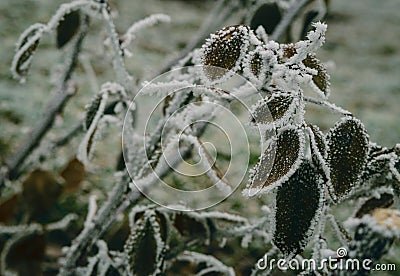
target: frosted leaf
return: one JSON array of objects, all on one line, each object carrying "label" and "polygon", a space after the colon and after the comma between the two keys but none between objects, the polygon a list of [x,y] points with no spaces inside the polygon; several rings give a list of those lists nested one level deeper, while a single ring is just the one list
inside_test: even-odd
[{"label": "frosted leaf", "polygon": [[271,76],[271,72],[273,68],[273,66],[277,63],[277,59],[274,52],[265,45],[257,46],[257,48],[246,55],[243,61],[243,70],[244,76],[248,78],[250,82],[257,86],[262,86],[268,77]]},{"label": "frosted leaf", "polygon": [[[304,153],[305,142],[304,133],[299,129],[293,127],[289,127],[280,132],[277,137],[272,138],[273,140],[261,156],[255,168],[251,171],[248,184],[246,188],[243,192],[243,195],[252,196],[258,193],[265,193],[287,181],[295,172],[299,166]],[[274,163],[270,171],[269,169],[272,161]]]},{"label": "frosted leaf", "polygon": [[159,222],[158,221],[154,210],[147,210],[142,217],[135,224],[125,246],[125,252],[128,259],[128,268],[131,275],[156,275],[160,273],[163,267],[163,263],[165,244],[162,239]]},{"label": "frosted leaf", "polygon": [[210,237],[210,230],[208,224],[209,219],[203,217],[196,213],[192,212],[191,213],[185,212],[176,212],[173,218],[173,225],[181,235],[193,238],[201,238],[207,241]]},{"label": "frosted leaf", "polygon": [[257,26],[263,26],[263,27],[268,34],[272,34],[274,30],[281,20],[282,18],[281,12],[276,2],[269,2],[271,3],[266,3],[257,8],[257,9],[254,13],[251,19],[250,26],[250,28],[255,30],[259,27]]},{"label": "frosted leaf", "polygon": [[[282,92],[280,93],[274,93],[267,99],[263,99],[256,103],[251,112],[252,115],[251,122],[257,124],[269,124],[273,123],[277,127],[282,126],[287,123],[291,115],[293,114],[298,103],[291,94]],[[271,115],[273,120],[271,122]]]},{"label": "frosted leaf", "polygon": [[249,44],[248,38],[249,36],[249,27],[242,25],[235,25],[226,27],[218,31],[210,36],[202,47],[200,53],[200,64],[205,65],[204,70],[205,77],[211,81],[215,81],[232,75],[232,74],[240,69],[240,65],[248,48]]},{"label": "frosted leaf", "polygon": [[122,38],[122,42],[121,46],[123,49],[127,47],[135,38],[136,34],[140,31],[148,27],[153,26],[159,23],[169,23],[171,20],[170,16],[163,14],[153,14],[141,20],[134,23],[127,31]]},{"label": "frosted leaf", "polygon": [[64,17],[59,23],[57,27],[56,34],[57,32],[57,48],[61,48],[69,42],[79,30],[80,22],[80,13],[77,9],[65,15]]},{"label": "frosted leaf", "polygon": [[11,70],[14,77],[23,81],[25,76],[29,69],[31,63],[32,57],[37,48],[39,44],[40,39],[45,28],[45,25],[38,23],[36,23],[23,32],[20,37],[17,43],[16,48],[16,54],[14,55],[11,67]]},{"label": "frosted leaf", "polygon": [[390,150],[386,148],[381,148],[379,149],[375,147],[370,147],[370,151],[368,157],[368,161],[362,173],[361,177],[361,181],[368,181],[372,179],[381,177],[382,176],[386,176],[391,168],[391,161],[395,154],[393,153],[389,153]]},{"label": "frosted leaf", "polygon": [[329,97],[330,89],[330,77],[327,72],[326,69],[322,63],[316,58],[315,54],[310,54],[303,60],[303,64],[307,67],[313,69],[317,71],[317,74],[312,76],[312,85],[311,85],[314,90],[321,95],[326,98]]},{"label": "frosted leaf", "polygon": [[[391,156],[389,164],[390,170],[394,177],[397,181],[398,182],[397,184],[399,187],[400,183],[400,157],[398,152],[396,156],[393,153],[393,156]],[[397,150],[396,147],[395,150]]]},{"label": "frosted leaf", "polygon": [[364,202],[357,211],[355,215],[355,217],[360,218],[365,215],[367,214],[371,214],[375,209],[380,208],[387,208],[391,206],[394,202],[394,199],[393,194],[387,193],[383,193],[379,195],[379,198],[375,197],[373,197]]},{"label": "frosted leaf", "polygon": [[289,63],[294,64],[303,61],[309,54],[314,53],[320,48],[325,41],[325,35],[327,28],[326,24],[319,22],[311,24],[315,29],[307,34],[307,40],[301,41],[295,43],[296,52],[288,61]]},{"label": "frosted leaf", "polygon": [[353,219],[356,228],[354,238],[349,246],[350,255],[352,258],[378,260],[385,254],[388,252],[394,240],[400,236],[400,212],[397,210],[378,208],[371,213],[373,214],[363,216],[362,219]]},{"label": "frosted leaf", "polygon": [[97,94],[91,102],[85,106],[85,114],[84,127],[87,131],[88,130],[94,119],[97,112],[98,112],[103,96],[102,94]]},{"label": "frosted leaf", "polygon": [[327,136],[328,147],[327,154],[327,163],[330,173],[329,189],[331,197],[334,201],[338,201],[347,195],[357,183],[364,168],[367,162],[369,137],[363,125],[358,119],[352,118],[342,118],[329,132]]},{"label": "frosted leaf", "polygon": [[287,258],[292,258],[302,251],[310,240],[322,210],[324,198],[324,191],[321,180],[317,170],[308,161],[304,161],[293,175],[284,183],[279,187],[276,196],[276,208],[274,217],[275,224],[275,228],[273,232],[273,242]]},{"label": "frosted leaf", "polygon": [[86,108],[85,121],[85,127],[88,129],[80,145],[79,146],[77,158],[85,165],[87,165],[89,161],[90,156],[92,153],[94,148],[94,144],[100,134],[99,135],[100,122],[104,112],[108,98],[108,93],[100,92],[92,101]]},{"label": "frosted leaf", "polygon": [[281,44],[282,54],[282,58],[288,59],[295,55],[297,52],[295,45],[292,43],[288,44]]},{"label": "frosted leaf", "polygon": [[195,252],[185,251],[177,257],[177,260],[182,261],[187,261],[192,263],[199,264],[204,263],[206,268],[201,269],[196,275],[200,276],[203,275],[214,275],[220,273],[223,275],[233,276],[236,275],[233,268],[227,266],[213,256],[211,255],[206,255],[201,253]]}]

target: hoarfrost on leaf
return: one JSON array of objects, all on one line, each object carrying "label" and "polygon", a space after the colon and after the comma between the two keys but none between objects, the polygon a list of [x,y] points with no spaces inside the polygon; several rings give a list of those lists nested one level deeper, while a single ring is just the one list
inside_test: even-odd
[{"label": "hoarfrost on leaf", "polygon": [[246,196],[252,196],[259,194],[265,193],[287,181],[295,172],[301,163],[303,157],[305,144],[305,139],[303,131],[292,125],[281,130],[277,137],[273,137],[264,153],[261,155],[257,164],[250,173],[249,182],[246,188],[242,193]]},{"label": "hoarfrost on leaf", "polygon": [[301,252],[310,240],[322,210],[324,199],[324,191],[321,179],[317,170],[313,167],[309,161],[303,161],[295,173],[284,183],[278,188],[276,196],[275,222],[273,234],[273,242],[287,258],[292,258],[297,254]]},{"label": "hoarfrost on leaf", "polygon": [[352,118],[344,118],[340,121],[331,129],[327,135],[328,146],[327,153],[327,164],[329,168],[329,189],[331,197],[334,201],[338,201],[347,195],[356,185],[367,162],[367,158],[369,149],[369,137],[362,123],[358,119]]}]

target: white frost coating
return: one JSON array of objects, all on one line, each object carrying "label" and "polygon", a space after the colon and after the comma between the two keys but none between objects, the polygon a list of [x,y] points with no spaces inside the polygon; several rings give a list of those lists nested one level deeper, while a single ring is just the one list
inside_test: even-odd
[{"label": "white frost coating", "polygon": [[365,215],[361,218],[350,218],[345,221],[345,226],[350,229],[354,231],[358,226],[362,224],[366,225],[374,232],[386,238],[396,238],[400,237],[400,230],[399,226],[400,218],[400,211],[392,209],[386,209],[390,212],[390,216],[386,216],[384,220],[377,221],[375,216],[369,214]]},{"label": "white frost coating", "polygon": [[396,179],[396,180],[400,182],[400,173],[396,167],[395,168],[396,162],[400,162],[400,159],[396,156],[392,156],[394,157],[390,158],[389,164],[390,170],[393,175]]},{"label": "white frost coating", "polygon": [[[330,140],[335,137],[339,135],[344,135],[341,133],[336,132],[341,126],[349,121],[353,121],[359,129],[362,133],[365,144],[369,146],[369,136],[362,122],[358,119],[354,117],[347,116],[341,118],[335,125],[334,127],[330,129],[326,136],[327,144],[327,166],[329,169],[325,172],[329,172],[328,173],[327,177],[329,181],[327,183],[328,189],[331,197],[335,202],[339,202],[344,199],[349,197],[356,186],[360,184],[359,181],[360,180],[362,171],[356,176],[356,180],[349,184],[348,191],[338,196],[336,192],[332,183],[332,171],[337,168],[332,168],[329,163],[329,158],[330,158],[329,154],[332,150],[332,145],[330,145]],[[367,158],[369,150],[368,146],[364,150],[364,157]],[[336,151],[333,151],[332,154],[337,154],[337,148]],[[367,163],[365,159],[364,167]],[[354,161],[352,166],[355,167]],[[357,158],[356,161],[360,161]],[[346,185],[343,182],[342,185]],[[351,130],[354,132],[354,129]]]},{"label": "white frost coating", "polygon": [[[163,263],[163,257],[162,253],[165,247],[165,244],[161,237],[161,231],[160,226],[156,218],[155,210],[151,209],[145,211],[143,215],[134,226],[131,230],[131,234],[128,239],[125,245],[125,252],[127,257],[132,257],[131,254],[141,254],[141,252],[134,251],[135,242],[139,239],[144,230],[147,233],[143,233],[148,235],[149,231],[145,229],[148,222],[149,222],[152,229],[153,236],[156,246],[155,250],[154,268],[153,275],[158,275],[161,271]],[[132,266],[131,268],[132,262],[127,262],[131,273],[134,269]],[[144,265],[142,264],[133,264],[136,265]],[[145,264],[148,265],[154,265],[152,264]]]},{"label": "white frost coating", "polygon": [[129,225],[131,229],[135,227],[135,221],[134,219],[136,214],[141,212],[145,212],[146,210],[155,208],[157,206],[153,204],[150,205],[137,205],[132,208],[129,214]]},{"label": "white frost coating", "polygon": [[[210,79],[205,70],[200,70],[199,75],[200,79],[208,86],[215,84],[222,83],[227,80],[240,70],[242,62],[245,56],[250,44],[249,37],[249,33],[253,31],[248,28],[249,27],[242,25],[237,26],[231,26],[221,30],[216,33],[210,35],[210,36],[202,46],[201,48],[193,57],[194,62],[197,64],[206,65],[205,69],[209,68],[214,69],[220,69],[224,74],[218,78],[214,79]],[[220,50],[222,49],[228,53],[233,50],[240,50],[239,56],[235,62],[234,66],[228,69],[213,66],[213,64],[207,64],[206,59],[206,55],[215,50],[216,44]],[[227,45],[235,39],[240,38],[242,45],[234,45],[234,47],[238,47],[240,49],[230,49]],[[212,59],[219,59],[221,58],[216,56]]]},{"label": "white frost coating", "polygon": [[169,95],[175,92],[185,88],[189,89],[195,86],[194,84],[188,81],[183,81],[171,80],[173,81],[165,82],[161,82],[153,83],[145,82],[143,83],[143,87],[141,90],[142,93],[151,95],[156,94],[164,96]]},{"label": "white frost coating", "polygon": [[129,44],[133,43],[132,42],[135,38],[137,33],[145,28],[153,26],[159,23],[170,23],[171,19],[169,15],[163,14],[153,14],[141,20],[134,23],[133,24],[126,32],[122,38],[123,40],[121,46],[124,50]]},{"label": "white frost coating", "polygon": [[28,225],[11,225],[13,226],[0,225],[0,235],[3,234],[7,234],[30,233],[42,233],[43,231],[47,231],[62,230],[66,229],[72,221],[76,220],[79,217],[75,214],[70,213],[65,216],[61,220],[44,225],[37,223],[32,223]]},{"label": "white frost coating", "polygon": [[[265,125],[269,128],[282,127],[285,125],[289,124],[289,122],[295,112],[299,107],[300,104],[298,99],[296,93],[289,93],[281,91],[275,90],[273,94],[267,98],[262,99],[252,106],[250,112],[254,118],[256,117],[259,109],[265,106],[268,110],[267,114],[265,114],[267,118],[265,119],[270,119],[271,121],[266,123],[262,123],[258,122],[254,123],[257,125]],[[284,113],[282,117],[278,118],[275,121],[273,118],[274,110],[271,110],[272,106],[269,106],[273,100],[278,100],[276,99],[282,98],[282,102],[285,98],[289,98],[291,101],[287,109]]]},{"label": "white frost coating", "polygon": [[[11,67],[11,71],[14,77],[22,82],[26,81],[25,80],[24,76],[20,75],[16,70],[27,70],[31,62],[33,52],[27,59],[23,64],[21,64],[17,67],[18,62],[20,59],[33,44],[38,42],[44,32],[50,33],[56,28],[61,20],[63,20],[64,16],[69,13],[87,6],[95,6],[99,5],[92,1],[79,0],[69,3],[61,4],[59,8],[49,21],[45,24],[36,23],[27,28],[21,35],[17,43],[17,50],[14,56]],[[27,36],[30,36],[23,46],[22,44]],[[33,36],[31,32],[35,32]]]},{"label": "white frost coating", "polygon": [[325,106],[327,107],[332,111],[342,115],[348,116],[352,116],[352,113],[340,107],[339,107],[332,103],[326,100],[321,100],[306,96],[304,98],[305,102],[312,103]]},{"label": "white frost coating", "polygon": [[[93,144],[95,136],[98,131],[98,125],[104,111],[108,97],[108,93],[106,93],[102,88],[100,92],[101,96],[101,101],[97,111],[88,130],[79,146],[78,150],[77,159],[83,163],[86,167],[89,163],[89,161],[91,153],[94,147]],[[89,149],[89,142],[92,142]]]},{"label": "white frost coating", "polygon": [[96,195],[92,195],[89,197],[88,212],[84,223],[84,227],[88,227],[91,225],[95,215],[96,215],[97,209],[97,204],[96,199],[97,201],[97,197]]},{"label": "white frost coating", "polygon": [[234,96],[230,95],[230,93],[220,88],[216,87],[209,87],[202,85],[195,85],[191,90],[195,96],[203,95],[204,96],[205,95],[213,99],[220,100],[225,100],[232,101],[236,99]]},{"label": "white frost coating", "polygon": [[46,25],[41,23],[35,23],[28,27],[20,36],[16,44],[16,48],[17,50],[21,48],[27,41],[28,38],[28,40],[39,32],[40,33],[42,33]]},{"label": "white frost coating", "polygon": [[[276,47],[275,42],[270,42],[269,44],[257,46],[256,49],[248,53],[243,59],[243,70],[244,76],[248,78],[250,82],[258,88],[262,87],[266,81],[268,77],[274,69],[274,66],[278,63],[277,58],[274,52]],[[256,65],[258,66],[257,70],[259,70],[258,75],[254,75],[253,69]],[[258,62],[258,65],[254,64]]]},{"label": "white frost coating", "polygon": [[211,211],[209,212],[201,212],[200,215],[201,217],[205,218],[220,219],[229,221],[234,222],[244,223],[248,223],[248,221],[246,218],[236,215],[223,212],[215,211]]},{"label": "white frost coating", "polygon": [[197,273],[198,276],[208,274],[206,273],[215,272],[219,272],[224,274],[222,275],[227,275],[232,276],[236,275],[232,267],[229,267],[224,264],[213,256],[211,255],[206,255],[201,253],[189,251],[185,251],[177,257],[177,260],[186,261],[197,264],[204,263],[206,264],[207,268],[206,268]]},{"label": "white frost coating", "polygon": [[108,93],[110,95],[121,95],[122,97],[126,97],[127,95],[124,87],[118,83],[114,82],[107,82],[102,85],[101,90]]},{"label": "white frost coating", "polygon": [[78,215],[71,213],[72,214],[67,214],[65,217],[58,221],[50,223],[45,226],[45,229],[48,231],[59,230],[63,230],[67,228],[71,222],[77,219],[78,219]]},{"label": "white frost coating", "polygon": [[339,241],[342,245],[346,245],[348,242],[346,238],[340,229],[340,228],[336,219],[332,214],[329,214],[326,216],[332,227],[334,233],[338,239]]},{"label": "white frost coating", "polygon": [[[265,30],[263,26],[261,25],[259,25],[255,31],[255,34],[260,38],[263,43],[268,43],[268,35]],[[252,43],[256,45],[259,45],[257,44],[251,40]],[[250,37],[252,37],[251,35]]]},{"label": "white frost coating", "polygon": [[288,63],[299,63],[306,58],[309,53],[314,53],[322,46],[325,41],[325,34],[327,29],[327,25],[323,23],[319,22],[315,22],[317,23],[313,23],[313,27],[315,27],[315,31],[310,31],[307,35],[308,40],[304,41],[300,41],[295,44],[295,47],[297,51],[297,53],[288,60]]},{"label": "white frost coating", "polygon": [[46,28],[46,32],[50,32],[54,30],[63,19],[65,15],[82,8],[88,6],[97,6],[98,4],[94,1],[77,0],[70,3],[65,3],[60,5],[59,9],[56,12],[48,22]]},{"label": "white frost coating", "polygon": [[21,83],[25,81],[24,76],[17,71],[26,71],[30,65],[34,51],[31,52],[29,57],[21,64],[18,64],[20,60],[26,53],[30,48],[34,46],[34,44],[38,43],[44,31],[45,27],[43,24],[38,23],[31,26],[22,33],[17,43],[16,48],[16,52],[13,58],[10,70],[14,78],[19,79]]},{"label": "white frost coating", "polygon": [[[299,129],[297,126],[289,125],[282,128],[278,131],[281,133],[286,130],[296,130],[299,140],[299,144],[298,155],[295,161],[292,165],[289,171],[282,177],[276,181],[270,184],[263,188],[264,183],[268,178],[273,168],[265,175],[260,180],[260,176],[257,176],[261,173],[260,169],[263,160],[266,155],[265,152],[260,156],[258,162],[254,168],[250,171],[249,176],[249,181],[246,187],[242,192],[243,195],[247,197],[260,196],[263,194],[267,193],[276,188],[280,186],[290,178],[296,171],[302,162],[306,143],[305,135],[302,129]],[[275,142],[271,143],[274,145],[272,149],[270,147],[269,151],[274,150],[274,147],[280,147],[277,143],[279,137],[277,136],[270,139]],[[262,183],[256,187],[254,183],[257,177],[258,177],[257,183]],[[270,162],[275,162],[275,160],[270,160]],[[279,148],[276,149],[278,152]]]}]

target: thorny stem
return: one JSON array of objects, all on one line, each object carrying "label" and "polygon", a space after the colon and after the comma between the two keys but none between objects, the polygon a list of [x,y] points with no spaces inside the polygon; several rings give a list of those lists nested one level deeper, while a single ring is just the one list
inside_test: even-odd
[{"label": "thorny stem", "polygon": [[[72,74],[77,64],[78,57],[89,26],[89,20],[88,16],[84,16],[84,22],[80,28],[80,33],[76,40],[69,59],[66,59],[69,61],[63,74],[60,79],[60,85],[57,92],[49,102],[46,109],[46,113],[43,118],[24,139],[24,141],[11,159],[7,162],[8,172],[8,177],[12,180],[18,178],[20,174],[20,167],[33,150],[37,147],[44,136],[51,128],[55,118],[61,112],[72,95],[74,91],[71,91],[71,86],[69,82],[72,76]],[[5,179],[0,179],[0,190],[2,187]]]}]

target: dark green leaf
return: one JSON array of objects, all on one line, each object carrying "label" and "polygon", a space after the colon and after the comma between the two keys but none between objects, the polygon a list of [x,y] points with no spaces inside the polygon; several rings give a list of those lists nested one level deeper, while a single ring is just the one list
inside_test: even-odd
[{"label": "dark green leaf", "polygon": [[329,83],[330,78],[323,64],[318,60],[314,54],[310,54],[303,60],[303,64],[309,68],[317,70],[317,74],[312,76],[313,83],[316,85],[315,89],[326,97],[328,97],[330,92],[330,81]]},{"label": "dark green leaf", "polygon": [[44,234],[33,234],[31,235],[25,236],[13,243],[6,257],[6,262],[7,268],[18,272],[18,275],[43,275],[42,268],[42,262],[44,261],[46,244],[46,240]]},{"label": "dark green leaf", "polygon": [[275,228],[273,236],[273,242],[281,251],[285,256],[291,258],[302,251],[309,241],[313,233],[316,224],[319,218],[323,204],[324,192],[321,180],[317,169],[312,166],[309,161],[304,161],[293,175],[289,179],[289,180],[281,185],[278,189],[276,197],[275,224]]},{"label": "dark green leaf", "polygon": [[269,124],[273,122],[275,126],[280,126],[287,122],[289,116],[293,113],[296,106],[296,103],[291,95],[287,93],[273,93],[268,99],[264,99],[258,102],[252,112],[252,116],[251,121],[256,124]]},{"label": "dark green leaf", "polygon": [[193,238],[199,237],[208,238],[210,233],[206,219],[196,217],[194,214],[185,213],[181,212],[183,213],[176,213],[174,217],[173,224],[173,225],[178,231],[181,235],[186,236]]},{"label": "dark green leaf", "polygon": [[330,130],[327,136],[328,147],[327,154],[327,162],[330,172],[330,194],[334,201],[338,201],[347,195],[357,183],[364,168],[367,162],[369,147],[368,145],[369,141],[368,135],[362,123],[358,120],[354,118],[345,118],[336,124],[334,128]]},{"label": "dark green leaf", "polygon": [[[316,148],[323,158],[327,157],[326,156],[326,152],[327,148],[326,143],[327,143],[324,135],[320,130],[318,126],[314,125],[309,125],[310,128],[313,133],[316,144]],[[313,148],[310,150],[314,151],[315,149]]]},{"label": "dark green leaf", "polygon": [[60,48],[67,44],[74,36],[77,32],[79,30],[80,22],[80,12],[78,11],[73,11],[65,15],[63,20],[59,22],[59,24],[57,27],[57,47]]},{"label": "dark green leaf", "polygon": [[17,44],[16,51],[17,51],[14,58],[12,65],[12,69],[15,76],[19,78],[23,78],[27,73],[29,69],[31,62],[32,57],[38,46],[40,41],[42,30],[43,32],[44,25],[40,24],[34,24],[23,33],[20,38]]},{"label": "dark green leaf", "polygon": [[249,28],[247,26],[239,25],[225,27],[211,36],[202,47],[202,52],[201,63],[206,66],[204,69],[205,76],[212,81],[219,79],[228,73],[229,70],[238,70],[241,62],[248,47],[249,42],[248,41]]},{"label": "dark green leaf", "polygon": [[312,24],[315,18],[318,16],[319,12],[314,10],[310,10],[304,15],[303,26],[300,37],[302,40],[306,40],[307,38],[307,33],[312,30]]},{"label": "dark green leaf", "polygon": [[267,33],[268,34],[272,34],[274,30],[281,20],[282,16],[279,8],[277,4],[278,3],[272,2],[274,3],[267,3],[260,6],[255,12],[251,20],[250,25],[251,29],[256,30],[258,26],[262,25]]},{"label": "dark green leaf", "polygon": [[95,98],[89,103],[91,104],[86,105],[85,110],[85,124],[84,126],[86,130],[89,129],[90,126],[93,121],[100,106],[102,99],[102,94],[99,94],[95,96]]},{"label": "dark green leaf", "polygon": [[244,194],[254,195],[257,193],[262,193],[267,192],[273,188],[279,186],[289,178],[297,169],[301,162],[304,152],[305,139],[302,130],[291,127],[280,132],[276,138],[270,142],[268,147],[251,173],[248,186],[244,192]]},{"label": "dark green leaf", "polygon": [[163,266],[163,262],[165,246],[160,230],[160,225],[154,210],[147,210],[144,214],[136,223],[128,240],[125,247],[125,251],[128,257],[129,272],[133,275],[143,275],[143,276],[159,274]]}]

